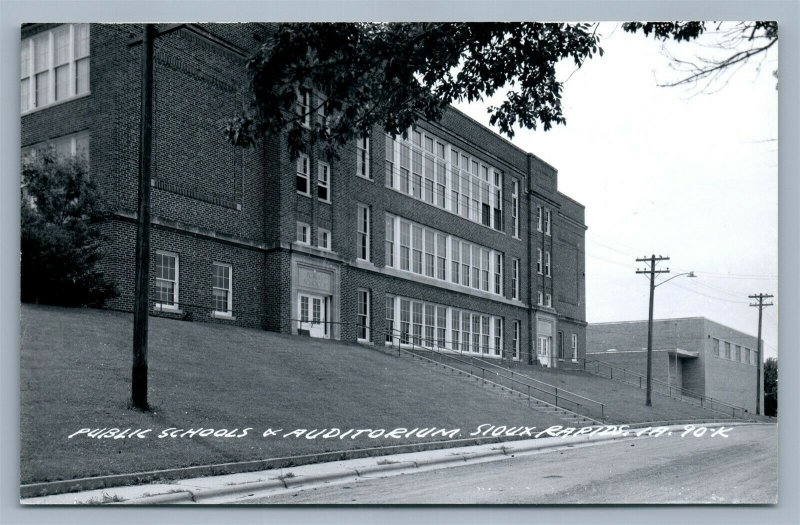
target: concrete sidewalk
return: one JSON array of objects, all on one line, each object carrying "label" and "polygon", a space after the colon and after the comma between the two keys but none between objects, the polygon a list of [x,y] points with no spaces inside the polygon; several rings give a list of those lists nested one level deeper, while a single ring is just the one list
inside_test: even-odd
[{"label": "concrete sidewalk", "polygon": [[[184,479],[168,483],[118,487],[23,499],[21,503],[27,505],[60,505],[83,504],[93,505],[117,503],[128,504],[179,504],[194,503],[209,504],[232,503],[254,497],[325,484],[357,481],[359,478],[388,476],[487,461],[501,460],[519,455],[552,451],[579,446],[588,446],[614,440],[647,438],[647,434],[637,438],[638,428],[627,428],[624,432],[588,434],[564,437],[544,437],[500,443],[356,459],[245,473]],[[704,426],[708,428],[729,427],[755,423],[732,422],[703,424],[698,422],[697,426]],[[667,426],[670,432],[684,431],[684,423]]]}]

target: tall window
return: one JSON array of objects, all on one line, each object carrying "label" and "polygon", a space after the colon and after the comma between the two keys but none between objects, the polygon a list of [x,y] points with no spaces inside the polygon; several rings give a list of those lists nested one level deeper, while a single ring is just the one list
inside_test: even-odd
[{"label": "tall window", "polygon": [[537,305],[542,306],[544,305],[544,296],[542,291],[538,291],[537,294]]},{"label": "tall window", "polygon": [[360,341],[370,341],[370,295],[369,290],[360,289],[358,290],[357,321],[357,339]]},{"label": "tall window", "polygon": [[357,258],[367,261],[371,261],[370,248],[370,209],[365,205],[359,203],[357,214]]},{"label": "tall window", "polygon": [[547,209],[545,211],[545,234],[547,235],[551,235],[551,210]]},{"label": "tall window", "polygon": [[330,202],[330,165],[324,162],[318,162],[318,169],[317,192],[319,200],[326,202]]},{"label": "tall window", "polygon": [[519,277],[520,261],[517,257],[512,260],[511,293],[511,299],[519,299]]},{"label": "tall window", "polygon": [[386,134],[385,139],[385,176],[386,186],[391,187],[395,187],[395,148],[396,140],[391,136]]},{"label": "tall window", "polygon": [[538,275],[543,273],[543,259],[542,250],[541,248],[537,248],[537,266],[536,266]]},{"label": "tall window", "polygon": [[370,170],[370,140],[368,134],[364,134],[357,139],[357,175],[371,180],[372,176]]},{"label": "tall window", "polygon": [[297,192],[310,197],[309,173],[310,175],[310,163],[308,155],[304,154],[300,154],[296,162],[296,186]]},{"label": "tall window", "polygon": [[503,345],[502,341],[503,339],[503,319],[495,316],[494,321],[494,355],[501,356]]},{"label": "tall window", "polygon": [[546,293],[548,294],[545,294],[545,304],[543,304],[547,307],[552,307],[552,296],[550,293]]},{"label": "tall window", "polygon": [[547,277],[551,277],[551,255],[550,251],[546,251],[545,254],[545,274]]},{"label": "tall window", "polygon": [[718,339],[714,338],[712,341],[712,351],[713,355],[719,357],[720,355],[720,342]]},{"label": "tall window", "polygon": [[393,216],[387,215],[385,219],[385,266],[392,267],[394,266],[395,236],[395,219]]},{"label": "tall window", "polygon": [[512,341],[512,345],[513,359],[518,360],[520,359],[520,321],[514,321],[513,324]]},{"label": "tall window", "polygon": [[494,252],[494,293],[499,295],[503,295],[502,284],[503,260],[503,254],[498,252]]},{"label": "tall window", "polygon": [[729,342],[725,342],[724,345],[724,358],[729,359],[731,359],[731,343]]},{"label": "tall window", "polygon": [[213,277],[212,294],[214,313],[226,315],[232,315],[232,272],[231,265],[222,263],[214,262],[212,271]]},{"label": "tall window", "polygon": [[540,232],[544,231],[543,230],[543,210],[542,206],[537,206],[537,230]]},{"label": "tall window", "polygon": [[162,309],[177,309],[179,305],[179,258],[177,254],[169,252],[156,251],[156,268],[155,295],[156,307]]},{"label": "tall window", "polygon": [[572,360],[577,362],[578,358],[578,338],[577,334],[572,334],[571,338]]},{"label": "tall window", "polygon": [[519,238],[519,183],[516,179],[512,179],[512,211],[511,209],[512,217],[512,234],[515,238]]},{"label": "tall window", "polygon": [[303,127],[310,127],[311,111],[311,91],[306,88],[300,88],[297,92],[297,102],[296,109],[298,120]]},{"label": "tall window", "polygon": [[733,360],[737,361],[737,362],[741,361],[741,349],[740,345],[734,345],[734,349]]},{"label": "tall window", "polygon": [[89,92],[89,24],[65,24],[48,31],[42,32],[21,42],[21,86],[21,111],[24,112],[49,105],[54,102],[60,102]]},{"label": "tall window", "polygon": [[386,328],[385,340],[388,344],[394,342],[395,338],[395,296],[386,296],[385,313],[385,330]]}]

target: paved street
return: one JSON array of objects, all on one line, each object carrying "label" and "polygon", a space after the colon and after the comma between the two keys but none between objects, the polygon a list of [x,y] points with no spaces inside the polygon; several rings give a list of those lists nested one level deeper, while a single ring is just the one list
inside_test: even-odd
[{"label": "paved street", "polygon": [[424,504],[485,504],[498,503],[521,504],[598,503],[773,503],[777,497],[777,426],[738,426],[729,432],[729,437],[680,437],[679,433],[662,437],[620,441],[469,465],[380,478],[376,477],[334,485],[284,492],[268,497],[249,499],[247,503],[273,504],[330,503],[363,504],[419,503]]}]

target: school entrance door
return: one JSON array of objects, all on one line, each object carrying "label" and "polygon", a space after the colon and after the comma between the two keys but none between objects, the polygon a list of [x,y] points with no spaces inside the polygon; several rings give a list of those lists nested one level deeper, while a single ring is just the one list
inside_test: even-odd
[{"label": "school entrance door", "polygon": [[302,330],[308,330],[310,336],[317,338],[329,338],[330,334],[328,318],[329,302],[329,297],[300,293],[298,304],[299,308],[298,317],[300,324],[299,328]]}]

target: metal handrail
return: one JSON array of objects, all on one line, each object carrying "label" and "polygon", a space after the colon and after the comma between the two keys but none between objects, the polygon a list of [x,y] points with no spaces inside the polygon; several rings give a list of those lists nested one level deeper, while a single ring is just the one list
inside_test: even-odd
[{"label": "metal handrail", "polygon": [[[686,398],[699,400],[699,407],[727,414],[727,412],[714,407],[714,405],[719,405],[730,410],[732,417],[739,417],[744,418],[746,413],[748,413],[747,409],[689,390],[682,387],[673,386],[659,380],[651,378],[651,383],[666,389],[666,393],[659,392],[657,388],[654,391],[668,397],[686,402]],[[597,369],[594,373],[600,375],[600,366],[606,366],[609,370],[609,378],[614,380],[614,370],[618,371],[616,380],[636,386],[636,382],[632,383],[626,380],[631,376],[638,379],[638,384],[639,388],[645,388],[641,382],[646,380],[646,376],[637,372],[631,371],[622,367],[617,367],[605,362],[596,359],[580,358],[584,363],[583,369],[588,372],[592,372],[591,368],[587,368],[587,363],[597,363]],[[673,396],[673,391],[679,393],[680,397]],[[741,416],[736,415],[737,411],[741,412]]]},{"label": "metal handrail", "polygon": [[[394,347],[397,341],[398,356],[402,350],[418,355],[414,350],[433,352],[434,355],[438,355],[442,364],[442,356],[469,367],[470,367],[470,374],[476,376],[474,369],[480,370],[482,380],[486,381],[486,373],[492,374],[496,377],[505,379],[516,385],[525,387],[525,391],[510,389],[522,394],[526,394],[528,398],[549,403],[530,394],[531,390],[553,397],[554,401],[553,405],[559,408],[565,408],[558,405],[559,400],[570,403],[576,408],[584,407],[591,412],[591,408],[568,397],[573,396],[595,404],[600,411],[600,419],[605,420],[605,404],[573,393],[531,378],[523,374],[516,373],[517,375],[546,386],[552,388],[552,392],[540,388],[535,385],[513,377],[514,371],[491,363],[485,363],[506,372],[510,372],[511,376],[500,373],[483,366],[477,365],[473,362],[465,360],[463,352],[456,353],[452,350],[443,350],[434,345],[428,347],[414,343],[415,336],[409,336],[407,342],[403,342],[398,330],[384,330],[383,335],[391,337],[391,346]],[[586,417],[594,417],[586,414],[577,414]],[[471,359],[476,359],[474,356],[466,355]]]}]

